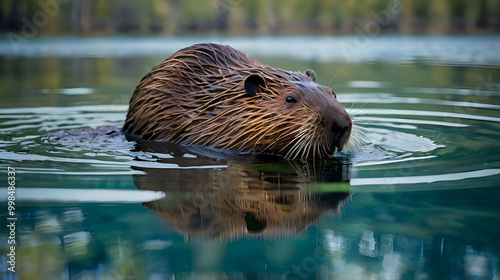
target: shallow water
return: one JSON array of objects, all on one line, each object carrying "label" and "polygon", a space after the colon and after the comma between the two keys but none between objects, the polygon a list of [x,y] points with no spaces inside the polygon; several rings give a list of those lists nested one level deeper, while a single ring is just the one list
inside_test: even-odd
[{"label": "shallow water", "polygon": [[[498,279],[500,248],[500,183],[500,61],[500,36],[409,37],[379,36],[361,45],[356,37],[310,37],[213,38],[209,37],[157,38],[37,38],[15,50],[6,40],[0,41],[0,95],[0,167],[6,183],[8,167],[15,168],[16,276],[23,279],[83,279],[87,277],[108,279],[327,279]],[[148,70],[177,49],[207,40],[228,43],[255,56],[266,64],[291,70],[315,69],[319,83],[331,86],[355,121],[356,132],[363,141],[362,148],[336,155],[335,160],[314,162],[258,161],[212,154],[197,150],[186,153],[170,149],[154,150],[126,141],[118,131],[124,120],[128,101],[135,85]],[[6,262],[9,251],[9,230],[4,225],[0,230],[2,279],[12,279]],[[0,188],[2,221],[8,225],[7,187]]]}]

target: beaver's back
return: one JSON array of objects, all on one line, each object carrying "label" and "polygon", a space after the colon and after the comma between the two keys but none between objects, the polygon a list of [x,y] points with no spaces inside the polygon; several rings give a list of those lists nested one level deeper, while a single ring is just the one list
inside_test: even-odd
[{"label": "beaver's back", "polygon": [[130,135],[148,140],[164,140],[176,142],[178,136],[182,134],[188,126],[192,126],[194,120],[198,123],[220,113],[230,106],[235,104],[239,98],[247,95],[243,84],[246,77],[253,74],[261,75],[271,80],[277,80],[287,84],[286,78],[278,70],[262,64],[258,60],[228,46],[208,43],[209,44],[199,44],[180,50],[154,68],[144,77],[136,88],[130,101],[129,109],[123,130]]}]

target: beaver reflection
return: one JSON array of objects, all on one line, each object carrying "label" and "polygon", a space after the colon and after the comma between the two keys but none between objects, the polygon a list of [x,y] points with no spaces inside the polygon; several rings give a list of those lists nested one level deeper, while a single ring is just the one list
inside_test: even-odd
[{"label": "beaver reflection", "polygon": [[212,238],[217,237],[235,239],[243,236],[254,235],[270,238],[293,236],[327,212],[338,213],[343,203],[349,196],[349,165],[324,162],[312,164],[294,162],[262,163],[248,163],[226,162],[223,168],[218,161],[183,158],[179,159],[162,159],[162,163],[174,163],[185,168],[156,169],[152,168],[134,167],[136,169],[144,171],[147,175],[134,175],[134,183],[139,189],[158,190],[166,193],[166,197],[159,201],[144,203],[145,207],[161,215],[172,225],[185,235]]}]

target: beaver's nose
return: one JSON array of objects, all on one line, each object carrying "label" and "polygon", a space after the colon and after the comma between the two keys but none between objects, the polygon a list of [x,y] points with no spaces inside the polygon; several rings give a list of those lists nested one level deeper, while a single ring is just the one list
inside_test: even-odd
[{"label": "beaver's nose", "polygon": [[346,134],[350,133],[351,127],[351,120],[344,117],[336,117],[331,126],[331,130],[333,133],[339,140],[345,136]]}]

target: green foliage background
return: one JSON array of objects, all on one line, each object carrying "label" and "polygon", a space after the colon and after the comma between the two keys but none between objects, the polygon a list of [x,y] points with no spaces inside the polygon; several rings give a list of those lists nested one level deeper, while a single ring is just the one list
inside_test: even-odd
[{"label": "green foliage background", "polygon": [[[0,32],[22,32],[29,23],[36,25],[41,34],[53,35],[68,34],[97,35],[107,35],[119,33],[172,35],[194,33],[218,33],[236,35],[259,34],[349,34],[356,33],[356,26],[361,28],[371,21],[379,21],[380,32],[401,33],[497,33],[500,29],[500,0],[479,0],[475,1],[455,0],[316,0],[309,1],[289,0],[148,0],[141,1],[125,0],[42,0],[38,1],[24,0],[5,0],[0,3]],[[388,14],[390,21],[385,22]]]}]

